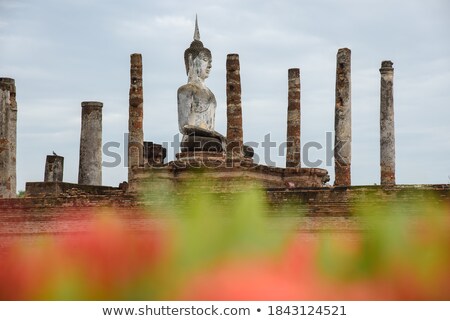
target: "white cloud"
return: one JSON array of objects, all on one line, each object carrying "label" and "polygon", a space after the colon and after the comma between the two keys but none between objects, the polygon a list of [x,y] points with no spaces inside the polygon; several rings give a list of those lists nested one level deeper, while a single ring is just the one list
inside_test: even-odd
[{"label": "white cloud", "polygon": [[185,28],[192,28],[192,20],[188,19],[184,16],[158,16],[154,18],[154,23],[157,27],[174,29]]},{"label": "white cloud", "polygon": [[115,30],[116,34],[122,37],[130,37],[143,40],[156,37],[162,39],[168,36],[168,30],[172,33],[175,32],[183,31],[188,28],[192,30],[193,21],[183,16],[176,16],[166,15],[164,16],[157,16],[149,18],[147,17],[142,17],[138,19],[120,20],[116,21]]}]

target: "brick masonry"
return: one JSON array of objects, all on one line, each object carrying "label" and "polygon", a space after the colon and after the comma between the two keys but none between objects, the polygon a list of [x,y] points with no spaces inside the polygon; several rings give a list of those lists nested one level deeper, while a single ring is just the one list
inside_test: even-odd
[{"label": "brick masonry", "polygon": [[129,120],[128,153],[128,179],[131,180],[133,175],[133,167],[142,167],[144,162],[143,155],[144,138],[143,127],[143,78],[142,73],[143,69],[142,62],[142,54],[135,53],[130,56],[130,79],[129,102]]},{"label": "brick masonry", "polygon": [[[0,199],[0,248],[17,239],[33,242],[41,235],[75,233],[84,231],[88,222],[98,213],[104,213],[104,208],[110,208],[109,213],[114,212],[122,216],[130,230],[147,231],[157,228],[167,220],[160,215],[144,215],[146,208],[162,200],[154,198],[141,199],[135,194],[125,193],[117,189],[103,190],[103,195],[93,195],[83,191],[70,189],[72,184],[64,183],[66,190],[57,196],[15,198],[17,199]],[[450,208],[450,185],[398,185],[394,187],[368,186],[324,188],[299,188],[295,189],[277,188],[267,189],[266,193],[270,209],[269,216],[274,228],[285,228],[287,224],[308,238],[322,232],[342,232],[351,235],[361,230],[360,219],[352,215],[354,210],[360,208],[371,208],[375,205],[380,207],[387,206],[391,200],[399,200],[407,204],[413,201],[430,200],[435,204],[446,203]],[[219,193],[222,200],[227,202],[235,190],[227,192],[210,190],[207,193]],[[285,208],[289,204],[289,215],[281,218],[278,214],[281,207]],[[188,193],[176,193],[177,198],[190,197]],[[410,207],[408,214],[413,218],[415,209]],[[100,191],[90,190],[98,194]]]},{"label": "brick masonry", "polygon": [[291,168],[301,167],[301,152],[300,148],[301,144],[301,113],[300,96],[301,98],[300,72],[300,68],[292,68],[288,70],[288,101],[287,124],[287,136],[286,167],[293,167]]},{"label": "brick masonry", "polygon": [[243,145],[242,109],[241,96],[241,84],[240,71],[239,54],[228,54],[226,62],[226,85],[227,107],[227,157],[230,162],[238,161],[243,155],[242,151]]}]

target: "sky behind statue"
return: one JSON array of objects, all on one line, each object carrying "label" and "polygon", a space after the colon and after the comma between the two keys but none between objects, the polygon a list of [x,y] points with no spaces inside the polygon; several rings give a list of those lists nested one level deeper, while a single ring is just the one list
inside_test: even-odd
[{"label": "sky behind statue", "polygon": [[[225,62],[227,53],[239,53],[241,66],[244,141],[263,142],[266,134],[270,133],[272,142],[282,143],[286,138],[287,89],[287,69],[295,66],[301,68],[302,104],[302,143],[319,142],[324,148],[320,150],[310,149],[309,160],[326,159],[326,132],[332,132],[334,127],[334,96],[336,53],[339,48],[346,47],[352,49],[352,183],[356,185],[379,183],[379,125],[380,65],[382,60],[392,60],[394,64],[394,100],[395,110],[397,183],[449,183],[450,166],[450,4],[447,0],[409,1],[368,0],[268,1],[188,1],[0,0],[0,76],[16,78],[18,109],[17,189],[23,190],[26,181],[43,181],[45,156],[53,151],[65,157],[64,181],[77,182],[77,175],[82,101],[95,100],[103,102],[103,143],[114,141],[122,143],[120,151],[123,160],[123,137],[128,124],[129,56],[136,51],[143,54],[144,112],[144,128],[145,140],[157,142],[170,141],[177,132],[177,87],[186,81],[183,53],[192,40],[195,16],[197,12],[203,40],[213,54],[213,67],[207,84],[217,98],[216,131],[226,132]],[[116,185],[127,178],[127,169],[122,166],[103,169],[103,184]],[[279,166],[284,166],[284,157],[277,157],[275,147],[271,159]],[[333,167],[323,165],[330,173],[332,183],[334,179]]]}]

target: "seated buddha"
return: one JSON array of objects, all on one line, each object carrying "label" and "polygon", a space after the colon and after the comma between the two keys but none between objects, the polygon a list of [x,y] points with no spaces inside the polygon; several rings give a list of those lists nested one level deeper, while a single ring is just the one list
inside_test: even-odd
[{"label": "seated buddha", "polygon": [[209,75],[211,67],[212,58],[210,50],[204,47],[200,39],[198,24],[196,19],[194,36],[194,40],[184,54],[185,65],[188,78],[188,82],[179,88],[177,94],[179,131],[183,136],[181,143],[181,151],[210,151],[221,152],[225,150],[226,140],[224,136],[214,130],[215,122],[215,114],[217,103],[214,95],[211,91],[205,84],[205,80]]}]

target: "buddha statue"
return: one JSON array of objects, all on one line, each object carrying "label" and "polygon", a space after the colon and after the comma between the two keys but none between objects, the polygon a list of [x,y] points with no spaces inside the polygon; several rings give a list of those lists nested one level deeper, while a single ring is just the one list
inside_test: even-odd
[{"label": "buddha statue", "polygon": [[211,151],[220,152],[225,149],[226,138],[214,130],[215,120],[215,114],[217,103],[214,95],[211,91],[205,84],[205,80],[209,75],[211,67],[212,58],[210,50],[204,47],[200,40],[200,36],[197,19],[196,17],[194,39],[189,48],[185,50],[184,56],[186,71],[188,78],[188,82],[179,88],[177,94],[179,131],[183,136],[181,143],[181,151]]}]

